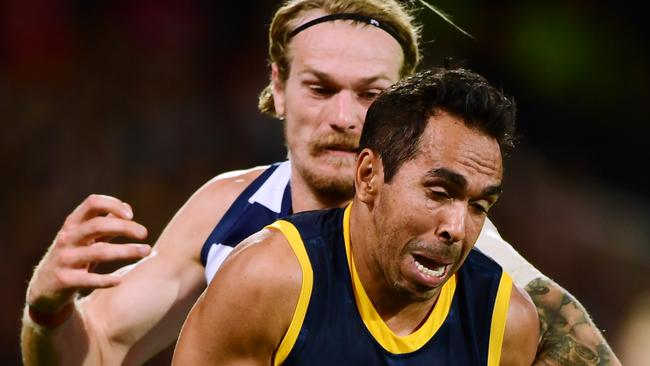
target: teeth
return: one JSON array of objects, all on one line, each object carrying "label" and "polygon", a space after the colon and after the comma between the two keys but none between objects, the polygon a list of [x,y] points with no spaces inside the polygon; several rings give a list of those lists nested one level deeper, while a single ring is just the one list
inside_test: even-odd
[{"label": "teeth", "polygon": [[427,267],[426,267],[417,261],[415,261],[416,267],[419,271],[428,276],[433,277],[439,277],[443,275],[445,269],[444,265],[438,267],[432,270]]}]

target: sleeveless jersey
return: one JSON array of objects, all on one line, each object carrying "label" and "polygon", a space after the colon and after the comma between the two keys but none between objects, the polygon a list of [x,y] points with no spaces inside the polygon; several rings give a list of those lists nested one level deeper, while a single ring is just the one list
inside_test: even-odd
[{"label": "sleeveless jersey", "polygon": [[205,268],[205,277],[209,285],[215,273],[227,256],[237,244],[259,230],[280,218],[285,217],[291,213],[291,197],[289,180],[291,173],[290,161],[272,164],[254,180],[238,197],[222,217],[205,242],[201,250],[201,260]]},{"label": "sleeveless jersey", "polygon": [[444,284],[434,307],[419,329],[407,336],[396,336],[383,321],[368,298],[358,277],[349,247],[349,219],[350,205],[346,210],[338,209],[300,213],[279,221],[269,226],[282,232],[289,242],[300,263],[303,281],[298,303],[289,328],[276,353],[275,363],[286,365],[405,365],[498,365],[512,285],[509,275],[496,263],[478,251],[472,250],[461,268]]},{"label": "sleeveless jersey", "polygon": [[[205,269],[206,280],[209,284],[217,270],[228,254],[239,242],[280,218],[286,217],[292,212],[291,205],[290,183],[291,167],[289,161],[273,164],[256,179],[243,191],[213,230],[203,245],[201,252],[201,259]],[[532,280],[544,275],[524,259],[514,248],[501,238],[496,228],[487,218],[475,247],[495,260],[510,274],[517,285],[524,287]]]}]

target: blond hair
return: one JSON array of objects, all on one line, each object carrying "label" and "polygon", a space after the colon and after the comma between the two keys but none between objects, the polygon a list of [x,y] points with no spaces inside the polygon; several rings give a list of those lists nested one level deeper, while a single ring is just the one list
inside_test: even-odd
[{"label": "blond hair", "polygon": [[[269,62],[277,64],[280,80],[287,81],[290,63],[288,51],[288,45],[290,38],[290,33],[297,27],[296,20],[307,11],[319,9],[328,14],[349,13],[354,13],[369,17],[392,26],[402,40],[401,44],[404,55],[404,59],[400,72],[400,78],[414,72],[420,60],[419,40],[421,27],[415,23],[414,17],[409,9],[394,0],[287,0],[276,12],[271,23],[269,31]],[[258,107],[261,112],[275,117],[276,115],[272,92],[272,85],[270,84],[260,93]]]}]

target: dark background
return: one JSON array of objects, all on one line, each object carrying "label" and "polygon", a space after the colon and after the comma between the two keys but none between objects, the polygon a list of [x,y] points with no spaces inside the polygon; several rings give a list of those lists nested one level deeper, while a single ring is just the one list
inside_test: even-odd
[{"label": "dark background", "polygon": [[[283,160],[282,123],[260,115],[256,109],[257,95],[267,83],[267,29],[277,1],[233,1],[137,0],[125,1],[5,0],[0,3],[0,192],[2,315],[0,319],[0,364],[19,364],[19,328],[25,290],[31,272],[68,213],[90,193],[112,194],[132,204],[138,220],[149,228],[151,244],[173,214],[195,189],[218,173]],[[424,25],[425,66],[440,65],[447,56],[463,62],[515,97],[518,103],[521,143],[507,163],[506,192],[491,215],[504,237],[540,269],[575,294],[588,309],[626,365],[649,363],[631,358],[630,323],[635,309],[648,313],[650,288],[648,136],[649,65],[648,28],[642,7],[618,1],[499,1],[441,0],[436,2],[477,39],[467,38],[427,10],[417,17]],[[149,363],[154,365],[168,363],[169,352]]]}]

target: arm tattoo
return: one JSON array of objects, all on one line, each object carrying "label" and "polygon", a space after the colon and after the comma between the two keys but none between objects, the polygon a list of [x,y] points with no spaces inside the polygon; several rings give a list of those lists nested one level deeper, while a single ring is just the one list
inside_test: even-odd
[{"label": "arm tattoo", "polygon": [[596,365],[603,366],[620,364],[599,331],[595,326],[580,303],[568,292],[547,278],[537,278],[526,285],[526,290],[531,297],[537,308],[540,324],[540,338],[535,365]]}]

